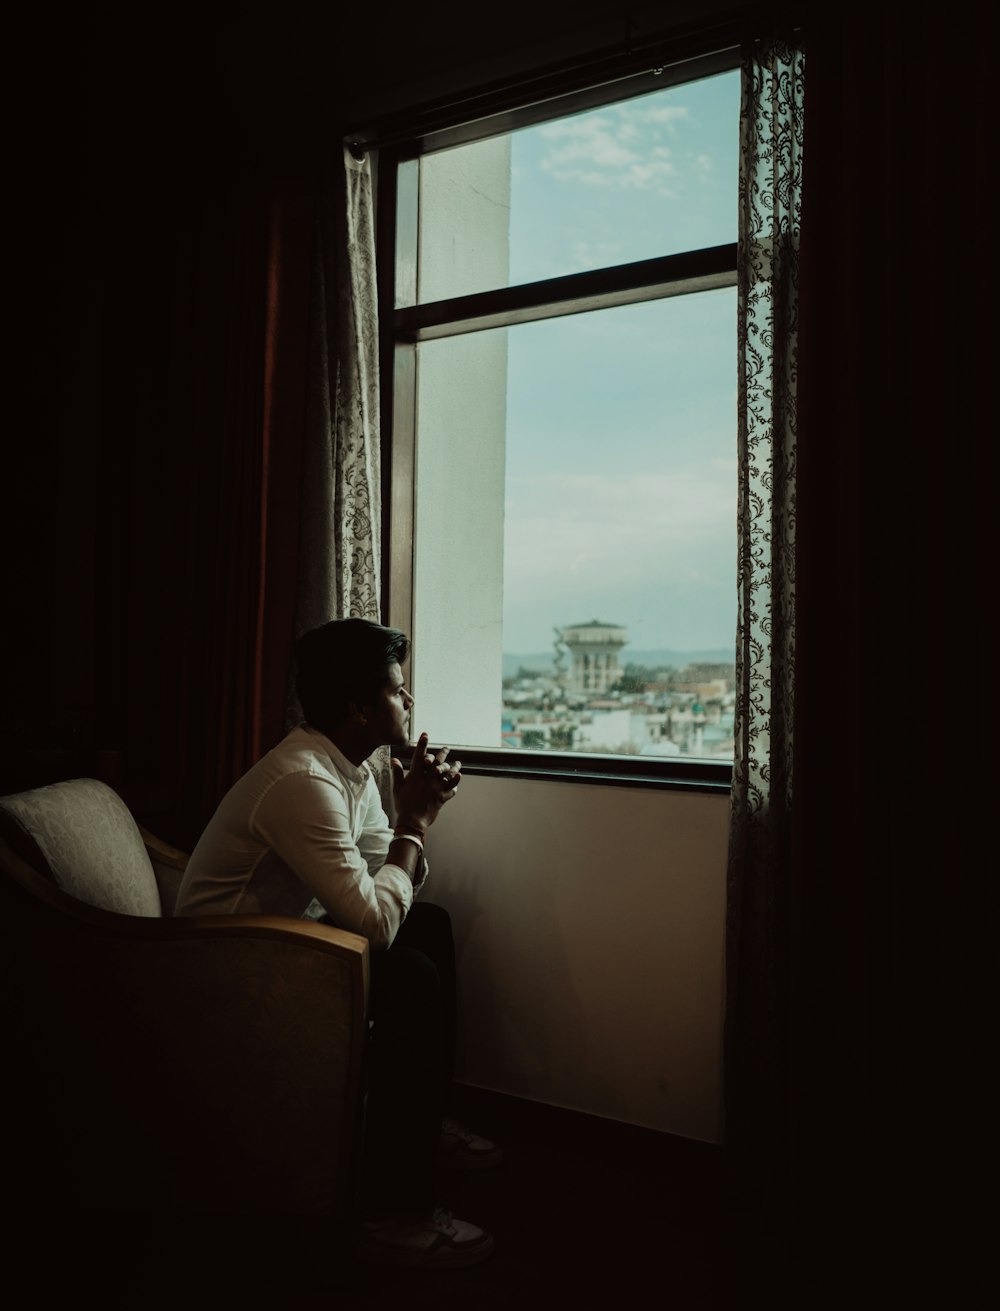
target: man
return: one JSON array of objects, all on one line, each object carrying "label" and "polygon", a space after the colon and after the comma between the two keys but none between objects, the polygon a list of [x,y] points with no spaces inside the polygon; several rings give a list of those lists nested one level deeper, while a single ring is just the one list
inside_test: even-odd
[{"label": "man", "polygon": [[366,937],[371,945],[371,1042],[361,1189],[364,1212],[360,1250],[364,1258],[432,1268],[462,1268],[484,1259],[493,1250],[492,1236],[433,1204],[432,1169],[436,1159],[471,1169],[496,1163],[500,1149],[442,1116],[453,1073],[455,1034],[455,962],[450,920],[443,908],[413,900],[428,875],[423,842],[444,806],[454,798],[461,780],[461,762],[448,763],[448,748],[429,750],[427,733],[420,734],[408,773],[395,755],[391,762],[396,824],[390,827],[368,760],[381,745],[400,752],[408,747],[411,700],[401,672],[410,644],[401,632],[359,618],[329,622],[305,634],[296,645],[296,687],[305,720],[245,774],[224,797],[191,856],[179,894],[176,914],[264,913],[315,917]]}]

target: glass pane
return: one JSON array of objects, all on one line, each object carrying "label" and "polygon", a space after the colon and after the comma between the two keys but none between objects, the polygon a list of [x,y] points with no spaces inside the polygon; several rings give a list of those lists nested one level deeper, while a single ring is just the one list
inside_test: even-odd
[{"label": "glass pane", "polygon": [[735,461],[736,292],[730,288],[437,341],[420,345],[414,641],[417,718],[445,740],[463,744],[637,755],[731,759],[736,615]]},{"label": "glass pane", "polygon": [[736,240],[739,76],[736,70],[480,142],[425,156],[420,160],[420,240],[418,298],[424,302],[731,242]]}]

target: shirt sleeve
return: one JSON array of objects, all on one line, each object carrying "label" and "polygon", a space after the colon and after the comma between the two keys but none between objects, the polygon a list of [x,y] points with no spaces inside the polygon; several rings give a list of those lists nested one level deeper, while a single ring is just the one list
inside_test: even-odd
[{"label": "shirt sleeve", "polygon": [[[364,824],[358,840],[358,846],[362,857],[373,875],[384,866],[390,844],[395,836],[381,802],[379,791],[374,779],[369,779],[365,795],[367,809]],[[418,892],[425,882],[429,868],[421,849],[420,857],[421,863],[419,875],[412,886],[414,893]]]},{"label": "shirt sleeve", "polygon": [[405,870],[384,862],[392,836],[382,807],[376,803],[382,821],[368,809],[361,835],[365,849],[377,864],[373,872],[353,835],[347,799],[333,781],[308,773],[285,775],[270,788],[254,813],[252,824],[256,836],[299,876],[338,926],[366,937],[373,948],[389,947],[413,900],[413,888]]}]

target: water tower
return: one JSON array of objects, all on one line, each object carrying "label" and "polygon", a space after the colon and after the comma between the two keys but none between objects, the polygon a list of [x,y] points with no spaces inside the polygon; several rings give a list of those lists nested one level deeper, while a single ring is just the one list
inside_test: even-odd
[{"label": "water tower", "polygon": [[617,655],[628,642],[628,635],[625,627],[596,620],[574,625],[558,630],[560,639],[570,653],[571,663],[568,685],[571,691],[588,695],[604,694],[619,680],[621,672]]}]

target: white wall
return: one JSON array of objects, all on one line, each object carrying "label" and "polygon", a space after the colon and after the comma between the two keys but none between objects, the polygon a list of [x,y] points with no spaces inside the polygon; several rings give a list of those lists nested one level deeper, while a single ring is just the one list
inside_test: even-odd
[{"label": "white wall", "polygon": [[726,851],[729,797],[468,775],[427,840],[432,872],[424,896],[449,908],[455,925],[460,989],[460,1080],[475,1086],[713,1143],[721,1142],[721,1057]]},{"label": "white wall", "polygon": [[506,333],[482,332],[420,344],[419,442],[416,469],[411,678],[416,720],[433,725],[438,740],[499,747],[501,742],[505,420],[506,416]]},{"label": "white wall", "polygon": [[[418,439],[415,459],[414,604],[412,624],[402,622],[413,638],[411,675],[418,716],[433,724],[440,740],[499,746],[501,738],[505,440],[506,436],[507,331],[495,330],[423,343],[418,348]],[[421,299],[431,300],[507,284],[510,175],[510,141],[502,137],[421,159],[419,290]]]}]

